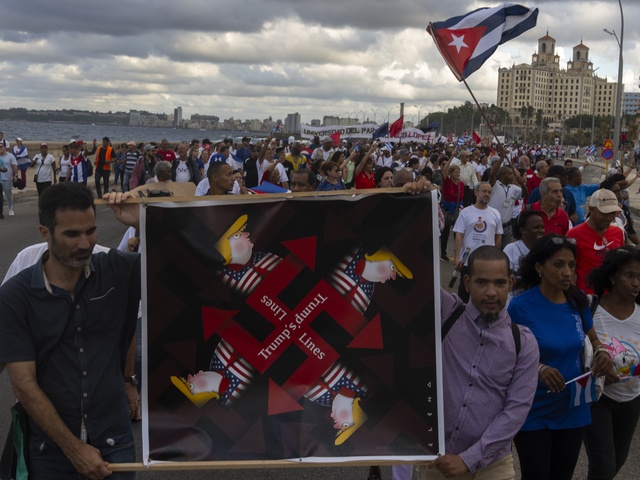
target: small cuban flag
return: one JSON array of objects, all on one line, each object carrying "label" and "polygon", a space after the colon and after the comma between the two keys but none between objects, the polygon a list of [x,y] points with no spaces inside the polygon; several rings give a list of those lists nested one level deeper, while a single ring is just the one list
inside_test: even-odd
[{"label": "small cuban flag", "polygon": [[595,379],[591,373],[592,372],[587,372],[587,373],[578,377],[569,384],[570,390],[570,401],[569,408],[575,407],[593,402],[597,400]]},{"label": "small cuban flag", "polygon": [[594,154],[596,150],[596,146],[594,143],[593,145],[587,148],[585,154],[587,155],[585,156],[590,156],[594,155]]}]

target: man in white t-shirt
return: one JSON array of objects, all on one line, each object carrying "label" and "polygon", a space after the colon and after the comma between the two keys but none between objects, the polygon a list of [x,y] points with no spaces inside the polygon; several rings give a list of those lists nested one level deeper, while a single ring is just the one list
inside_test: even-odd
[{"label": "man in white t-shirt", "polygon": [[310,159],[310,163],[313,164],[316,162],[321,162],[326,161],[330,159],[334,151],[332,138],[328,136],[325,136],[322,141],[322,146],[318,147],[313,152]]},{"label": "man in white t-shirt", "polygon": [[[464,277],[468,257],[465,253],[468,247],[470,253],[477,248],[484,245],[491,245],[501,248],[503,230],[500,213],[488,205],[492,194],[492,186],[487,182],[480,182],[475,187],[475,204],[465,207],[460,213],[453,228],[455,234],[454,247],[454,257],[458,263],[457,267]],[[464,289],[463,282],[460,282],[459,295],[464,301],[468,301],[468,292]]]},{"label": "man in white t-shirt", "polygon": [[[512,223],[513,213],[516,202],[521,201],[523,196],[527,196],[526,182],[514,168],[502,166],[498,169],[496,174],[490,176],[490,182],[495,182],[493,186],[493,192],[488,206],[495,208],[500,213],[501,217],[503,232],[502,245],[505,246],[513,241],[512,228]],[[490,171],[493,174],[494,170]],[[519,183],[519,187],[516,183]]]},{"label": "man in white t-shirt", "polygon": [[57,182],[56,175],[56,164],[55,157],[48,152],[48,147],[46,143],[42,143],[40,146],[40,153],[36,154],[31,161],[31,167],[35,167],[36,172],[34,177],[38,194],[39,195],[48,187]]}]

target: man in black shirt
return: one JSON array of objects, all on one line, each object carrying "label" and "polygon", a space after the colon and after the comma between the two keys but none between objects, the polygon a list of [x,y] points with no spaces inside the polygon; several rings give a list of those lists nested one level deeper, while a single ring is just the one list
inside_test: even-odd
[{"label": "man in black shirt", "polygon": [[[43,192],[39,200],[40,232],[49,247],[36,264],[19,273],[0,288],[0,364],[5,363],[16,396],[28,414],[29,472],[33,478],[74,478],[79,474],[85,477],[102,479],[111,473],[107,467],[109,462],[133,462],[135,457],[127,389],[134,389],[137,382],[134,372],[135,349],[130,349],[135,330],[141,288],[139,255],[121,253],[113,249],[109,253],[91,254],[98,239],[92,193],[84,184],[65,182],[51,186]],[[133,479],[134,473],[116,473],[110,478]]]}]

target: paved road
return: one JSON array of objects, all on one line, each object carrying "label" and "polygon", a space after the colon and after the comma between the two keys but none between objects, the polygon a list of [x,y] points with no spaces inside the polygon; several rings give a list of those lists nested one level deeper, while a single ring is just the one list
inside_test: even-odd
[{"label": "paved road", "polygon": [[[248,479],[257,480],[326,480],[330,479],[343,480],[365,480],[367,476],[367,467],[328,467],[326,468],[231,470],[218,471],[164,472],[145,472],[138,475],[141,480],[166,480],[178,478],[185,480],[217,479],[232,480]],[[36,198],[32,196],[23,196],[16,201],[15,209],[16,217],[7,217],[0,223],[0,278],[4,277],[6,270],[15,256],[22,248],[41,241],[37,228],[37,209]],[[126,229],[114,220],[113,216],[107,207],[99,206],[97,212],[99,239],[100,243],[107,246],[116,247]],[[4,406],[0,411],[0,443],[6,438],[9,421],[9,408],[13,401],[7,374],[0,374],[0,405]],[[632,453],[640,450],[640,439],[637,432],[631,447],[631,456],[617,480],[634,480],[640,478],[640,458]],[[587,461],[583,451],[573,479],[586,478]],[[440,261],[442,283],[447,284],[451,276],[452,264]],[[141,451],[140,423],[135,426],[138,455]],[[384,480],[391,479],[390,467],[382,467]],[[450,245],[449,252],[453,251],[454,246]]]}]

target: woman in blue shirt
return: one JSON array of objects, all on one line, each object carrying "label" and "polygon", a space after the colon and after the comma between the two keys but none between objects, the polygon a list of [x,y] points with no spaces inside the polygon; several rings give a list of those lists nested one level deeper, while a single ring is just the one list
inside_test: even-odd
[{"label": "woman in blue shirt", "polygon": [[539,377],[538,386],[530,412],[521,430],[514,439],[521,466],[523,480],[571,479],[579,455],[585,428],[591,421],[588,404],[571,406],[571,388],[565,388],[565,382],[585,373],[581,355],[586,332],[595,352],[593,371],[597,377],[611,371],[612,365],[605,348],[601,344],[594,330],[587,297],[572,284],[575,277],[576,255],[575,243],[561,236],[553,234],[540,238],[520,264],[520,285],[526,290],[511,301],[508,311],[513,322],[529,327],[538,341],[540,353]]},{"label": "woman in blue shirt", "polygon": [[345,185],[341,177],[341,172],[338,164],[328,160],[321,165],[320,170],[325,179],[317,186],[317,191],[322,191],[345,190]]}]

